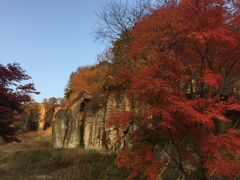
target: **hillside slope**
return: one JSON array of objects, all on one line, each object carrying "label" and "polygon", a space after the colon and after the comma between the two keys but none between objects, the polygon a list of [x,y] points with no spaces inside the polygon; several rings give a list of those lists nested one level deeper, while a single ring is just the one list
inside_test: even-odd
[{"label": "hillside slope", "polygon": [[15,143],[7,144],[0,146],[0,179],[44,179],[77,179],[81,180],[90,179],[92,180],[97,179],[120,179],[126,179],[128,173],[117,168],[114,162],[114,155],[108,155],[102,152],[88,151],[81,149],[53,149],[51,143],[51,138],[49,132],[39,133],[29,133],[22,136],[22,143]]}]

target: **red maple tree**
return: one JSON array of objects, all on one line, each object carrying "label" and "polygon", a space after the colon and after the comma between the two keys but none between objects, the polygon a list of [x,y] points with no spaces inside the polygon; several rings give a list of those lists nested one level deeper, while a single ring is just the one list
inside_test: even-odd
[{"label": "red maple tree", "polygon": [[20,66],[19,64],[9,64],[6,66],[0,64],[0,136],[1,136],[6,140],[17,140],[14,137],[16,130],[17,130],[15,126],[13,125],[16,120],[16,115],[22,111],[22,104],[31,100],[30,94],[39,94],[35,89],[33,84],[32,83],[22,84],[22,81],[29,80],[30,78]]},{"label": "red maple tree", "polygon": [[[184,0],[180,1],[173,1],[155,10],[151,14],[144,17],[131,29],[131,40],[125,46],[123,55],[115,59],[118,68],[125,68],[132,73],[128,80],[130,84],[126,87],[129,95],[134,96],[139,103],[145,104],[144,112],[126,112],[115,114],[108,119],[111,126],[126,128],[133,124],[137,126],[130,139],[133,147],[125,147],[118,156],[118,166],[127,167],[132,170],[131,178],[142,173],[150,179],[155,179],[163,174],[168,169],[174,167],[187,179],[206,179],[210,177],[226,177],[231,178],[240,176],[240,131],[234,128],[232,120],[225,115],[229,112],[240,113],[240,106],[238,98],[230,97],[231,93],[226,95],[224,90],[230,79],[239,77],[240,59],[239,2],[232,0]],[[127,81],[125,76],[121,78],[116,74],[120,81]],[[123,65],[127,60],[128,66]]]}]

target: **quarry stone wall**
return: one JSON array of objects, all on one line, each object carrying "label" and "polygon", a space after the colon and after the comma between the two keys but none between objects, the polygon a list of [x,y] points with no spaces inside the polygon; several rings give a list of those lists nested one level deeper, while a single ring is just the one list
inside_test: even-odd
[{"label": "quarry stone wall", "polygon": [[80,98],[73,104],[67,108],[62,108],[57,111],[54,116],[53,121],[52,133],[53,141],[53,146],[57,148],[65,148],[84,147],[85,149],[100,150],[105,150],[114,152],[121,148],[125,142],[124,137],[121,143],[117,142],[117,137],[121,136],[125,136],[123,133],[124,130],[108,127],[106,121],[110,116],[114,112],[132,111],[135,110],[130,100],[124,95],[117,96],[113,94],[109,94],[105,96],[105,101],[99,105],[97,109],[90,110],[85,107],[90,99],[85,97]]}]

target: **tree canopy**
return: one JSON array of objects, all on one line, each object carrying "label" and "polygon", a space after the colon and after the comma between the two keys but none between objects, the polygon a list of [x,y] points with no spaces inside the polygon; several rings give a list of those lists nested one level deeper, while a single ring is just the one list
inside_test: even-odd
[{"label": "tree canopy", "polygon": [[[110,125],[119,128],[127,128],[134,123],[138,129],[131,134],[132,147],[125,147],[118,156],[118,166],[130,168],[132,172],[129,178],[142,174],[146,175],[150,179],[155,179],[168,168],[174,168],[187,179],[217,177],[226,177],[231,178],[240,176],[239,166],[240,148],[240,131],[233,126],[234,122],[227,116],[228,112],[240,112],[239,99],[231,93],[225,94],[224,89],[226,85],[230,86],[231,77],[239,78],[240,58],[240,33],[239,29],[240,5],[238,1],[216,0],[184,0],[180,1],[171,1],[140,18],[129,31],[131,39],[125,40],[123,35],[113,43],[113,50],[112,73],[113,79],[124,86],[127,93],[141,103],[147,105],[143,112],[130,112],[114,113],[108,120]],[[167,156],[159,156],[163,150]]]},{"label": "tree canopy", "polygon": [[19,64],[9,64],[5,66],[1,64],[0,65],[0,136],[1,136],[7,140],[9,140],[13,139],[16,131],[16,126],[15,128],[14,123],[17,119],[17,114],[21,112],[22,110],[22,105],[23,103],[31,101],[31,94],[38,94],[38,93],[35,89],[33,84],[31,83],[23,83],[23,82],[28,80],[31,78],[26,73],[20,66]]}]

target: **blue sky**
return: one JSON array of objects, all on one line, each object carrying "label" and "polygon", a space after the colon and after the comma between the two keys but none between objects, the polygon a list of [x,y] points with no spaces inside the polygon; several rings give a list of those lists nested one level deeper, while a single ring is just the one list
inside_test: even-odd
[{"label": "blue sky", "polygon": [[0,63],[5,64],[15,62],[19,63],[27,72],[32,78],[32,82],[35,83],[37,90],[41,92],[40,96],[34,97],[38,102],[44,98],[55,97],[62,97],[64,89],[66,85],[71,72],[75,70],[80,66],[94,64],[98,53],[102,52],[106,47],[106,45],[95,41],[93,31],[97,18],[94,12],[108,0],[0,0]]}]

